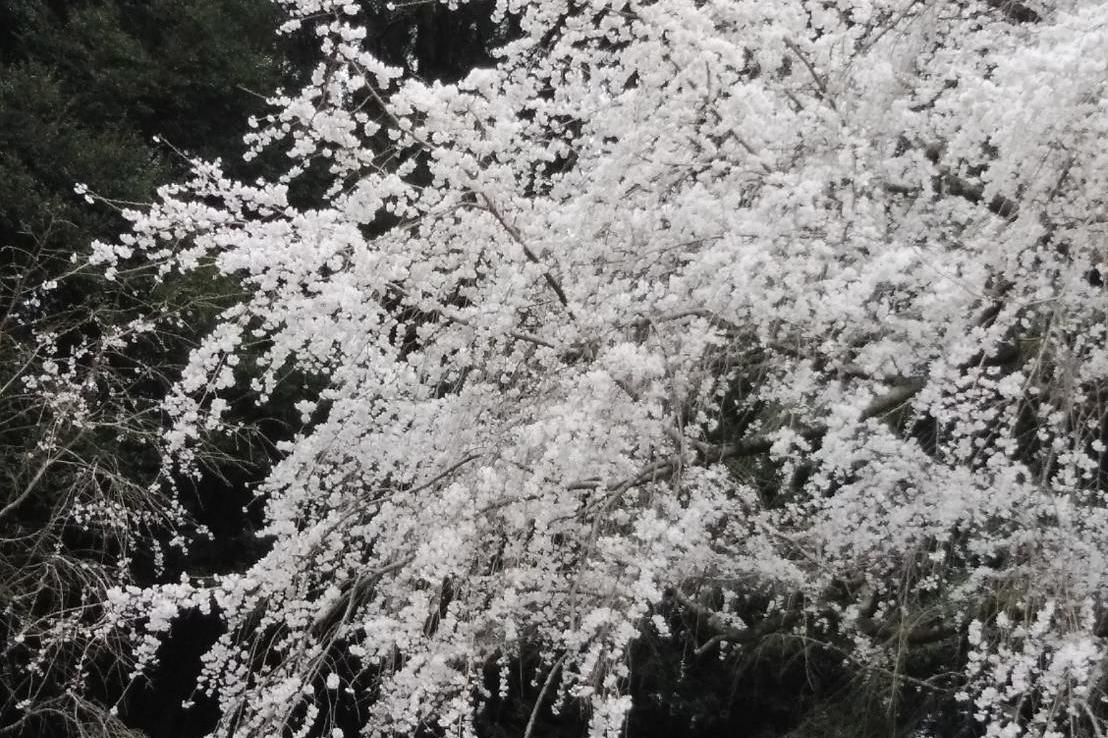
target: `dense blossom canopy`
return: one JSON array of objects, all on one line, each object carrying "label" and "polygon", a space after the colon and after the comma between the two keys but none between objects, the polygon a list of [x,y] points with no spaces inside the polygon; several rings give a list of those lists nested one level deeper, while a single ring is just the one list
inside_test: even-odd
[{"label": "dense blossom canopy", "polygon": [[301,735],[325,725],[335,691],[373,684],[362,722],[367,735],[470,734],[490,683],[525,648],[540,653],[539,703],[587,703],[593,736],[618,735],[628,710],[628,650],[644,629],[668,633],[667,607],[700,616],[699,649],[741,649],[771,634],[833,645],[855,666],[893,671],[905,649],[946,640],[962,671],[945,683],[992,736],[1057,735],[1099,730],[1108,543],[1105,399],[1108,394],[1108,1],[1020,3],[997,0],[499,0],[493,14],[505,34],[493,67],[475,69],[452,85],[424,80],[416,68],[392,68],[365,50],[359,6],[331,0],[284,0],[292,29],[317,33],[323,58],[303,90],[275,97],[271,116],[251,122],[250,156],[285,149],[291,169],[280,181],[232,182],[216,163],[197,163],[192,182],[167,189],[118,244],[97,246],[96,259],[119,269],[125,260],[154,259],[167,278],[209,264],[249,286],[249,298],[223,315],[169,399],[168,453],[186,467],[196,438],[228,427],[230,389],[249,381],[262,402],[291,374],[320,389],[299,405],[304,425],[260,490],[272,549],[247,572],[115,594],[105,627],[131,627],[146,660],[181,608],[215,609],[229,628],[206,656],[201,686],[220,697],[220,736]]}]

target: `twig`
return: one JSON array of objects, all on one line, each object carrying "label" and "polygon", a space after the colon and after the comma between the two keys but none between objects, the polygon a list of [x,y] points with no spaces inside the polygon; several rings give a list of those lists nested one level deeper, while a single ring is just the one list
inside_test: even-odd
[{"label": "twig", "polygon": [[565,653],[554,662],[546,678],[530,714],[529,719],[524,732],[522,738],[530,738],[536,722],[538,713],[547,693],[552,685],[556,675],[561,668],[566,659]]},{"label": "twig", "polygon": [[798,46],[790,38],[785,38],[784,43],[788,49],[792,51],[800,60],[806,68],[816,84],[819,92],[819,97],[827,103],[836,112],[838,112],[836,104],[830,95],[824,79],[819,74],[815,68]]}]

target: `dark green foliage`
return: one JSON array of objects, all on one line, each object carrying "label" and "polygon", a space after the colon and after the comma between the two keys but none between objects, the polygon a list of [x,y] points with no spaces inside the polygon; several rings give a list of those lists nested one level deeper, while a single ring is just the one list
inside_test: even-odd
[{"label": "dark green foliage", "polygon": [[150,139],[157,134],[178,149],[207,157],[237,154],[242,121],[265,105],[259,96],[270,92],[281,79],[273,37],[276,10],[266,0],[158,0],[138,3],[112,0],[98,3],[12,3],[6,6],[0,60],[0,218],[6,243],[14,231],[42,235],[55,222],[69,223],[71,233],[61,236],[82,244],[89,235],[108,238],[119,232],[123,223],[87,206],[73,195],[73,184],[83,182],[105,198],[131,200],[148,200],[154,187],[181,173],[184,163]]},{"label": "dark green foliage", "polygon": [[452,9],[440,3],[412,3],[392,11],[387,10],[382,3],[363,2],[362,6],[372,19],[367,25],[372,31],[368,43],[382,59],[391,64],[408,68],[427,81],[453,82],[463,78],[471,69],[493,65],[492,49],[508,40],[514,31],[510,20],[498,25],[491,21],[493,5],[489,0],[477,0]]}]

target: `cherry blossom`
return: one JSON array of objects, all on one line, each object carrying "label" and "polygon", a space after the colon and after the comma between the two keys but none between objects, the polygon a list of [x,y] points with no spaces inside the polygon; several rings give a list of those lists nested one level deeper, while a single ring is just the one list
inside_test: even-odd
[{"label": "cherry blossom", "polygon": [[[141,644],[185,607],[214,608],[228,630],[207,654],[200,686],[221,701],[220,736],[303,734],[329,722],[327,695],[374,674],[365,735],[410,735],[421,726],[465,737],[488,696],[484,676],[525,651],[539,654],[535,705],[586,704],[594,737],[619,735],[628,711],[629,650],[645,628],[664,632],[666,607],[697,614],[710,628],[696,649],[741,649],[771,634],[837,644],[858,667],[892,671],[911,645],[968,639],[958,691],[991,735],[1065,735],[1101,723],[1108,540],[1105,458],[1108,324],[1106,196],[1108,189],[1108,2],[1067,0],[1045,5],[979,0],[701,0],[590,2],[499,0],[493,16],[513,21],[492,65],[447,85],[386,64],[368,51],[357,5],[326,0],[282,0],[290,19],[284,30],[317,33],[322,59],[302,90],[274,96],[271,115],[251,123],[248,156],[285,150],[291,167],[278,181],[233,182],[217,163],[197,163],[190,183],[166,188],[120,243],[98,248],[100,261],[157,260],[166,279],[205,265],[239,280],[249,291],[195,353],[170,400],[166,454],[187,468],[195,439],[225,427],[228,391],[244,384],[264,403],[292,372],[317,378],[320,389],[297,405],[304,425],[260,488],[271,550],[247,571],[114,597],[112,628],[124,622]],[[733,603],[754,592],[768,604],[751,612]]]}]

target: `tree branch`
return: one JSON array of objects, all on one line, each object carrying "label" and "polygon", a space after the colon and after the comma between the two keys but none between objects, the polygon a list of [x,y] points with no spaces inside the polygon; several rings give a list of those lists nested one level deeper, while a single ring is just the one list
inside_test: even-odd
[{"label": "tree branch", "polygon": [[[526,243],[517,227],[506,219],[495,206],[487,195],[481,192],[480,196],[484,204],[483,208],[493,216],[511,237],[521,248],[526,258],[531,262],[537,265],[543,266],[542,262]],[[571,318],[576,318],[569,306],[567,297],[560,283],[549,271],[544,269],[543,277]]]},{"label": "tree branch", "polygon": [[[742,458],[768,452],[776,440],[768,436],[756,436],[731,444],[713,444],[692,440],[687,441],[707,461],[722,461],[729,458]],[[894,388],[868,405],[859,416],[859,420],[864,420],[882,415],[894,409],[908,400],[920,391],[926,383],[921,379],[913,379],[903,385]],[[826,425],[821,424],[800,431],[799,435],[806,440],[814,440],[824,435],[829,430]]]},{"label": "tree branch", "polygon": [[699,656],[723,641],[740,645],[746,645],[787,629],[799,620],[801,614],[797,611],[785,611],[769,615],[755,626],[739,629],[724,623],[719,614],[697,602],[683,592],[678,587],[673,590],[674,597],[682,607],[696,614],[698,621],[712,631],[712,637],[693,652]]},{"label": "tree branch", "polygon": [[[679,431],[672,429],[669,434],[679,444],[686,443],[697,451],[702,463],[718,463],[731,458],[744,458],[769,452],[776,440],[770,436],[762,435],[729,444],[712,444],[684,437]],[[682,467],[684,461],[680,450],[677,454],[649,464],[633,477],[605,485],[599,478],[579,480],[566,486],[568,490],[588,490],[604,488],[607,492],[617,494],[645,483],[668,479]],[[882,415],[898,407],[919,392],[925,385],[925,379],[912,379],[904,384],[894,388],[868,405],[859,416],[859,420],[864,420]],[[798,435],[807,440],[815,440],[826,434],[829,429],[827,425],[821,424],[799,431]]]},{"label": "tree branch", "polygon": [[415,556],[408,556],[366,573],[360,574],[351,586],[341,594],[338,600],[317,617],[312,627],[312,632],[319,637],[338,629],[348,620],[353,611],[365,601],[372,591],[373,587],[386,575],[402,568],[413,560]]},{"label": "tree branch", "polygon": [[795,43],[790,38],[785,38],[784,41],[785,46],[796,55],[805,67],[816,84],[819,94],[820,99],[824,100],[834,111],[838,112],[835,102],[830,95],[825,81],[819,74],[813,65],[807,57]]}]

